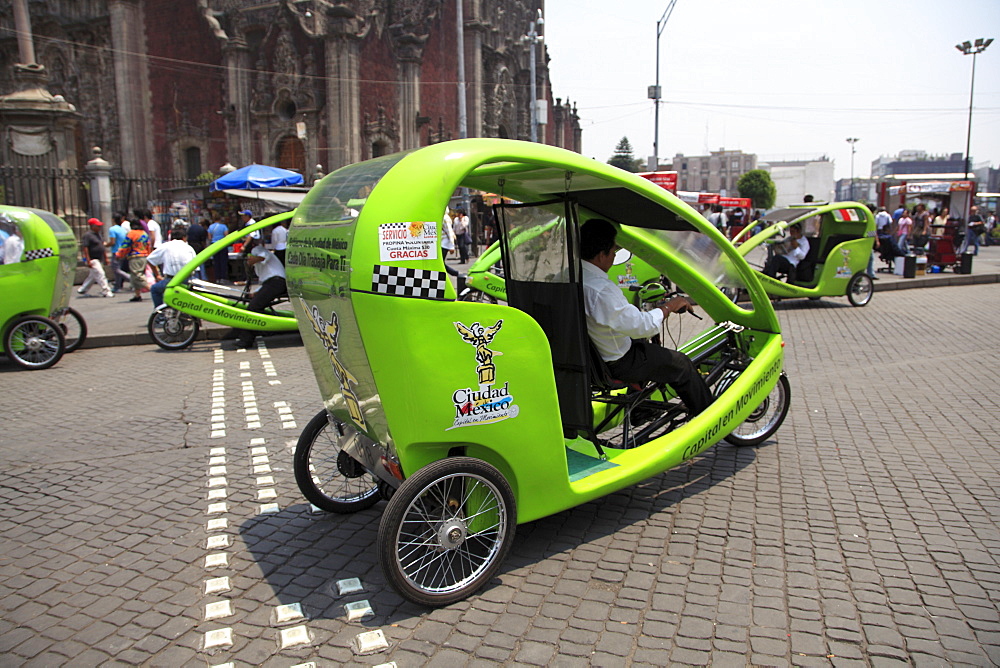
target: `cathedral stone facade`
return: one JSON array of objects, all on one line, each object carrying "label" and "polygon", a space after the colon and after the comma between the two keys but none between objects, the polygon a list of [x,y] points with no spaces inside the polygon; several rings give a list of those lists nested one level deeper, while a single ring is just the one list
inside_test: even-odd
[{"label": "cathedral stone facade", "polygon": [[[28,3],[37,59],[48,72],[47,90],[73,104],[79,113],[76,147],[80,164],[87,162],[90,146],[101,146],[105,157],[129,175],[192,178],[228,163],[238,167],[255,162],[300,170],[308,179],[320,164],[326,172],[351,162],[460,137],[458,50],[464,46],[467,136],[530,139],[530,48],[536,48],[536,96],[548,102],[538,126],[538,141],[579,151],[581,138],[576,108],[551,94],[545,48],[522,40],[543,4],[542,0],[463,0],[461,35],[457,0],[48,0]],[[10,2],[0,2],[0,96],[16,87],[11,72],[19,59]]]}]

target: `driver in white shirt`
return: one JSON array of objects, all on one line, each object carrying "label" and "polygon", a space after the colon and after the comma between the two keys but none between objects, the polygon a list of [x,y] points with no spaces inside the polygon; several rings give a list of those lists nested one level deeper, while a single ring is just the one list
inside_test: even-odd
[{"label": "driver in white shirt", "polygon": [[[262,312],[276,299],[287,294],[285,268],[272,251],[266,249],[259,239],[250,236],[246,238],[250,248],[247,254],[247,263],[256,271],[260,286],[247,305],[247,311]],[[237,329],[237,346],[244,348],[249,347],[256,335],[256,331],[244,329]]]},{"label": "driver in white shirt", "polygon": [[692,303],[679,295],[656,309],[644,312],[628,302],[621,290],[606,274],[614,264],[616,229],[608,220],[590,219],[582,226],[580,248],[582,261],[583,294],[588,334],[615,379],[629,383],[655,382],[669,384],[683,401],[693,416],[701,412],[715,400],[707,384],[688,357],[682,353],[651,343],[647,339],[659,333],[661,324],[670,313],[680,313],[692,309]]},{"label": "driver in white shirt", "polygon": [[808,239],[803,237],[800,225],[796,224],[788,228],[791,239],[781,245],[775,244],[775,254],[768,259],[762,271],[765,275],[774,278],[780,273],[785,274],[789,280],[794,280],[797,266],[807,256],[810,247]]}]

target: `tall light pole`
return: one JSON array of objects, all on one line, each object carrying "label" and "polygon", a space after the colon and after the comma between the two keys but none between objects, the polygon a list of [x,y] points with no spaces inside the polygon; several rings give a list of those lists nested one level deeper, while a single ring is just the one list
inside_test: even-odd
[{"label": "tall light pole", "polygon": [[970,166],[971,128],[973,105],[976,56],[987,48],[992,42],[994,38],[979,38],[975,40],[974,44],[966,41],[961,44],[956,45],[955,48],[965,55],[973,55],[972,75],[970,86],[970,99],[968,119],[967,139],[967,143],[965,155],[965,174],[962,178],[968,178]]},{"label": "tall light pole", "polygon": [[854,201],[855,197],[854,188],[854,167],[855,145],[860,139],[855,137],[856,138],[847,138],[846,140],[851,146],[851,174],[850,197],[851,201]]},{"label": "tall light pole", "polygon": [[661,98],[660,77],[660,37],[674,7],[677,0],[670,0],[661,18],[657,21],[656,30],[656,82],[654,86],[648,88],[648,98],[654,100],[654,137],[653,154],[651,164],[647,164],[648,171],[657,171],[659,166],[658,159],[658,140],[659,118],[659,107]]},{"label": "tall light pole", "polygon": [[536,30],[536,24],[539,28],[544,25],[542,9],[538,9],[536,20],[530,22],[528,34],[521,36],[522,43],[529,46],[530,54],[529,58],[530,80],[530,138],[531,142],[537,142],[537,128],[539,124],[538,116],[536,86],[536,60],[535,45],[543,42],[544,38]]}]

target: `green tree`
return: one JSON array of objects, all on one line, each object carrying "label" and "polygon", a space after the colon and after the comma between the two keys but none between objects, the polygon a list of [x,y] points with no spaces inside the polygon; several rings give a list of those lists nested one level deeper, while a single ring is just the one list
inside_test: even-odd
[{"label": "green tree", "polygon": [[634,158],[633,149],[627,137],[623,137],[617,145],[613,156],[607,162],[611,165],[630,172],[634,173],[639,171],[640,161]]},{"label": "green tree", "polygon": [[773,207],[776,199],[776,187],[767,171],[759,169],[755,169],[747,172],[740,177],[737,182],[737,189],[741,197],[751,198],[755,209],[769,209]]}]

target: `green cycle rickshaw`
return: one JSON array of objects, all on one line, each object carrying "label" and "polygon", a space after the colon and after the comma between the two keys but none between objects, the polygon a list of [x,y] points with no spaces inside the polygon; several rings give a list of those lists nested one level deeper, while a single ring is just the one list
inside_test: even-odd
[{"label": "green cycle rickshaw", "polygon": [[799,225],[809,243],[809,252],[795,269],[795,273],[780,280],[760,273],[758,277],[768,294],[776,298],[812,298],[847,296],[852,306],[864,306],[870,301],[874,291],[872,278],[866,273],[876,234],[874,216],[865,205],[855,202],[809,203],[791,206],[770,212],[758,222],[764,228],[755,234],[756,226],[745,228],[733,241],[739,253],[759,272],[763,269],[775,243],[784,243],[788,227]]},{"label": "green cycle rickshaw", "polygon": [[[510,548],[516,526],[591,501],[677,466],[724,438],[738,444],[760,443],[776,431],[788,410],[789,384],[782,371],[783,345],[778,319],[756,276],[727,240],[686,204],[645,179],[556,147],[502,139],[469,139],[442,143],[343,167],[316,184],[294,214],[286,259],[290,297],[325,406],[301,433],[294,457],[295,478],[305,497],[320,509],[337,512],[360,511],[388,498],[378,532],[378,556],[388,580],[406,599],[427,605],[444,605],[468,596],[490,580]],[[672,315],[679,325],[701,330],[689,338],[679,336],[674,345],[691,357],[714,391],[715,402],[701,414],[689,415],[668,386],[627,387],[607,377],[592,356],[583,313],[578,226],[594,216],[610,220],[618,229],[618,242],[696,300],[706,319]],[[507,304],[460,301],[444,269],[440,250],[441,210],[460,186],[491,192],[520,203],[496,206],[505,276]],[[748,292],[750,304],[736,305],[716,287],[720,276]]]},{"label": "green cycle rickshaw", "polygon": [[298,330],[293,311],[272,304],[260,313],[247,311],[245,307],[251,298],[252,272],[247,273],[246,280],[242,286],[228,285],[192,278],[199,266],[211,262],[214,255],[242,242],[252,234],[262,235],[269,227],[292,218],[294,210],[274,215],[231,233],[203,250],[168,282],[164,294],[164,303],[151,313],[146,329],[158,346],[169,351],[189,347],[199,334],[201,319],[221,325],[264,332],[290,332]]},{"label": "green cycle rickshaw", "polygon": [[0,205],[0,351],[21,367],[35,370],[48,368],[57,363],[64,353],[77,349],[83,344],[87,333],[85,321],[80,314],[68,306],[73,288],[78,252],[77,240],[66,222],[51,212],[29,208]]}]

